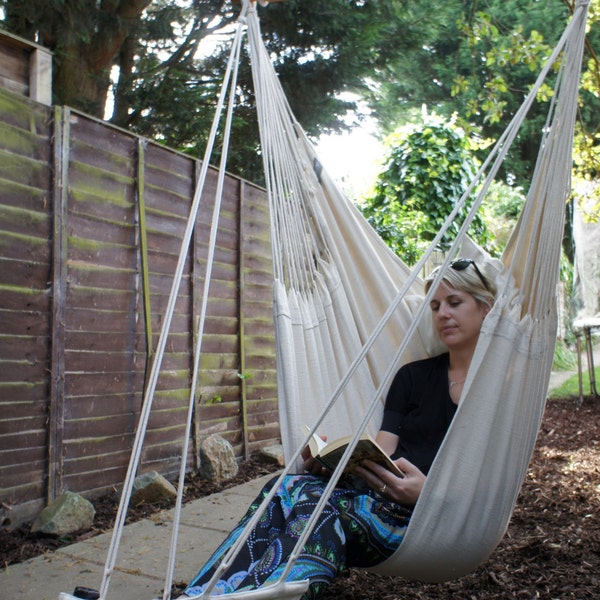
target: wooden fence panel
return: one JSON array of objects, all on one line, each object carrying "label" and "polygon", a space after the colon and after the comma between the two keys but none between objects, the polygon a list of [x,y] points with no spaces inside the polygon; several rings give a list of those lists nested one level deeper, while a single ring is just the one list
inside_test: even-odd
[{"label": "wooden fence panel", "polygon": [[19,512],[3,509],[0,514],[3,525],[15,524],[34,515],[44,506],[47,468],[47,417],[49,384],[48,371],[51,313],[51,192],[52,182],[50,152],[52,129],[49,109],[0,89],[0,386],[0,479],[1,501],[9,506],[19,504]]},{"label": "wooden fence panel", "polygon": [[[158,342],[201,167],[198,161],[65,108],[49,109],[0,89],[0,406],[0,501],[10,507],[14,523],[31,518],[47,501],[67,489],[92,497],[121,484],[125,475],[149,371]],[[229,440],[240,458],[279,439],[276,387],[268,211],[264,191],[243,180],[225,177],[204,326],[198,386],[196,391],[190,467],[197,465],[197,447],[204,436],[217,432]],[[155,469],[170,478],[178,473],[209,254],[210,231],[218,173],[209,169],[182,275],[144,444],[141,471]]]},{"label": "wooden fence panel", "polygon": [[[139,408],[141,378],[136,367],[136,340],[138,333],[136,284],[138,261],[135,239],[135,150],[135,139],[128,136],[116,136],[99,123],[65,109],[62,116],[62,150],[61,173],[68,186],[62,189],[62,214],[56,214],[64,231],[63,281],[55,281],[55,285],[64,287],[63,324],[54,337],[56,353],[62,355],[62,369],[52,371],[53,379],[63,379],[63,386],[52,400],[58,409],[53,412],[55,430],[58,436],[49,474],[50,495],[54,496],[66,489],[79,492],[84,480],[89,482],[84,489],[92,495],[105,489],[103,478],[94,479],[91,475],[115,468],[114,449],[129,447]],[[78,344],[72,349],[68,343],[75,334],[81,339],[95,340],[95,344],[84,349]],[[108,335],[118,336],[118,348],[105,349],[100,342]],[[110,428],[111,423],[123,423],[117,416],[128,415],[126,429]],[[120,360],[108,361],[106,355],[116,353]],[[81,415],[85,406],[88,414]]]}]

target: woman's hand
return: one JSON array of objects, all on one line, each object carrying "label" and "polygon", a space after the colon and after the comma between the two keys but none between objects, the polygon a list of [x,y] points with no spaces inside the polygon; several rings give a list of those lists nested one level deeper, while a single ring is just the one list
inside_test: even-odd
[{"label": "woman's hand", "polygon": [[[304,471],[310,473],[314,475],[323,475],[327,473],[327,469],[322,466],[312,455],[309,446],[306,446],[303,450],[301,454],[303,461],[303,467]],[[324,442],[327,440],[327,436],[321,436]]]},{"label": "woman's hand", "polygon": [[370,487],[378,492],[383,496],[399,504],[412,506],[416,503],[427,477],[414,465],[402,457],[394,462],[406,476],[399,477],[389,471],[384,467],[370,460],[365,460],[355,469],[355,473],[365,480]]}]

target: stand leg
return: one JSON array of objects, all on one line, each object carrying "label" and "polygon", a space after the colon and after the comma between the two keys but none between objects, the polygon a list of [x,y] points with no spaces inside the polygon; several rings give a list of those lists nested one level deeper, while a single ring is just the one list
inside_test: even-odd
[{"label": "stand leg", "polygon": [[582,372],[581,349],[581,333],[578,332],[576,335],[576,347],[577,351],[578,371],[579,395],[579,404],[581,405],[583,402],[583,389]]},{"label": "stand leg", "polygon": [[596,386],[595,373],[593,351],[591,335],[591,328],[585,328],[586,347],[588,367],[591,394],[598,398],[598,391]]}]

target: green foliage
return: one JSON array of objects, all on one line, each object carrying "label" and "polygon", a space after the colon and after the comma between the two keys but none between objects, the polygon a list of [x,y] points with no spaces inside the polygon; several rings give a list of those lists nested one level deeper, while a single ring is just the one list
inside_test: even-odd
[{"label": "green foliage", "polygon": [[518,187],[511,186],[501,181],[494,181],[490,186],[483,207],[483,217],[488,226],[489,230],[493,232],[495,245],[499,250],[504,248],[508,240],[514,229],[523,205],[525,201],[525,195],[522,189]]},{"label": "green foliage", "polygon": [[[348,129],[347,115],[356,110],[356,103],[340,96],[342,92],[364,90],[365,78],[384,66],[391,56],[406,44],[407,18],[402,9],[407,3],[401,0],[375,0],[371,2],[340,0],[288,0],[259,8],[262,35],[293,113],[310,136]],[[143,135],[160,140],[169,145],[198,156],[202,154],[227,58],[228,44],[217,47],[212,55],[184,61],[170,59],[166,70],[163,56],[166,50],[180,56],[176,48],[166,48],[155,41],[146,44],[147,35],[142,35],[137,52],[138,57],[128,100],[127,127]],[[248,57],[244,55],[239,67],[235,114],[230,143],[228,170],[258,183],[263,183],[263,170],[253,96],[253,86]],[[411,36],[416,41],[423,25],[415,26]],[[177,38],[174,34],[170,46],[174,46]],[[218,148],[213,160],[219,160]],[[154,21],[163,20],[158,13]]]},{"label": "green foliage", "polygon": [[[435,108],[438,113],[449,116],[456,112],[458,121],[467,132],[478,131],[486,138],[497,140],[517,110],[551,52],[570,17],[574,3],[566,0],[546,2],[534,0],[489,0],[484,3],[449,1],[442,7],[435,5],[427,34],[420,50],[414,49],[389,63],[379,82],[373,86],[370,104],[384,132],[393,131],[413,109],[424,103]],[[600,73],[597,47],[600,40],[600,29],[598,25],[600,0],[590,0],[589,27],[582,81],[576,161],[577,175],[585,179],[596,178],[600,161],[598,150],[600,144],[597,115],[600,108]],[[531,110],[515,144],[501,167],[500,176],[512,185],[527,187],[533,171],[554,82],[552,74],[538,96],[538,102]]]},{"label": "green foliage", "polygon": [[215,395],[210,398],[208,398],[205,402],[206,405],[210,405],[219,404],[223,402],[223,398],[219,395]]},{"label": "green foliage", "polygon": [[[364,201],[361,209],[368,220],[390,247],[409,265],[414,264],[439,231],[472,180],[477,170],[469,142],[461,129],[436,117],[428,117],[421,126],[398,132],[390,137],[387,143],[390,149],[387,163],[376,181],[374,196]],[[469,236],[483,247],[490,246],[491,237],[481,216],[476,216],[469,229]],[[441,250],[448,248],[457,234],[474,199],[474,194],[451,225],[441,243]]]},{"label": "green foliage", "polygon": [[[113,123],[187,152],[202,156],[229,50],[218,45],[209,56],[201,52],[203,39],[218,35],[223,40],[231,39],[233,21],[237,20],[240,7],[229,0],[124,0],[109,2],[68,2],[63,0],[0,0],[0,25],[13,33],[42,43],[54,52],[54,100],[103,118],[109,87],[114,95]],[[411,43],[417,43],[423,26],[404,15],[405,0],[288,0],[256,7],[261,18],[262,34],[292,109],[307,132],[312,135],[347,129],[346,114],[356,108],[356,103],[339,97],[342,92],[363,90],[365,78],[377,69],[383,69],[389,58],[405,46],[409,28]],[[260,182],[262,171],[252,93],[252,80],[247,61],[243,61],[237,93],[236,120],[232,131],[229,170]]]},{"label": "green foliage", "polygon": [[[454,114],[466,132],[478,131],[488,139],[497,139],[518,107],[569,18],[574,3],[570,0],[488,0],[484,3],[443,0],[289,0],[258,7],[264,39],[294,114],[311,137],[343,130],[361,121],[356,101],[349,100],[346,91],[367,102],[384,135],[394,131],[425,103],[447,118]],[[113,123],[197,156],[202,156],[224,68],[227,52],[218,46],[210,56],[198,52],[211,35],[227,40],[240,7],[229,0],[125,0],[105,2],[54,0],[0,0],[0,25],[12,33],[41,43],[53,51],[54,100],[103,118],[108,90],[114,93]],[[575,179],[591,181],[600,173],[598,114],[600,107],[600,72],[597,47],[600,40],[600,0],[591,0],[575,153]],[[246,60],[242,62],[229,170],[260,183],[262,170],[253,102],[252,83]],[[545,86],[500,174],[509,183],[525,187],[533,170],[548,102],[553,92]],[[591,218],[599,218],[600,190],[594,204],[587,203]]]},{"label": "green foliage", "polygon": [[559,339],[556,344],[552,369],[555,371],[565,371],[577,368],[577,357],[576,352],[569,348],[565,342]]}]

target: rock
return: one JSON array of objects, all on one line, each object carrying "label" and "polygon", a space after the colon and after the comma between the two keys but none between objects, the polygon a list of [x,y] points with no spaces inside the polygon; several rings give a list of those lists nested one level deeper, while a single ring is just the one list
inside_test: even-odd
[{"label": "rock", "polygon": [[165,478],[156,471],[153,471],[137,476],[133,484],[132,495],[130,501],[130,505],[149,504],[158,504],[176,498],[177,494],[176,488]]},{"label": "rock", "polygon": [[82,529],[89,529],[93,524],[95,513],[94,506],[88,500],[77,494],[68,491],[63,493],[42,510],[32,524],[32,532],[39,532],[52,535],[61,536],[76,532]]},{"label": "rock", "polygon": [[217,434],[213,434],[204,439],[199,448],[200,464],[199,474],[206,479],[217,482],[227,480],[236,476],[238,472],[238,464],[236,460],[233,448],[229,442]]},{"label": "rock", "polygon": [[283,467],[285,466],[285,462],[283,449],[283,445],[273,445],[262,448],[259,452],[259,459],[264,462],[277,464],[278,466]]}]

